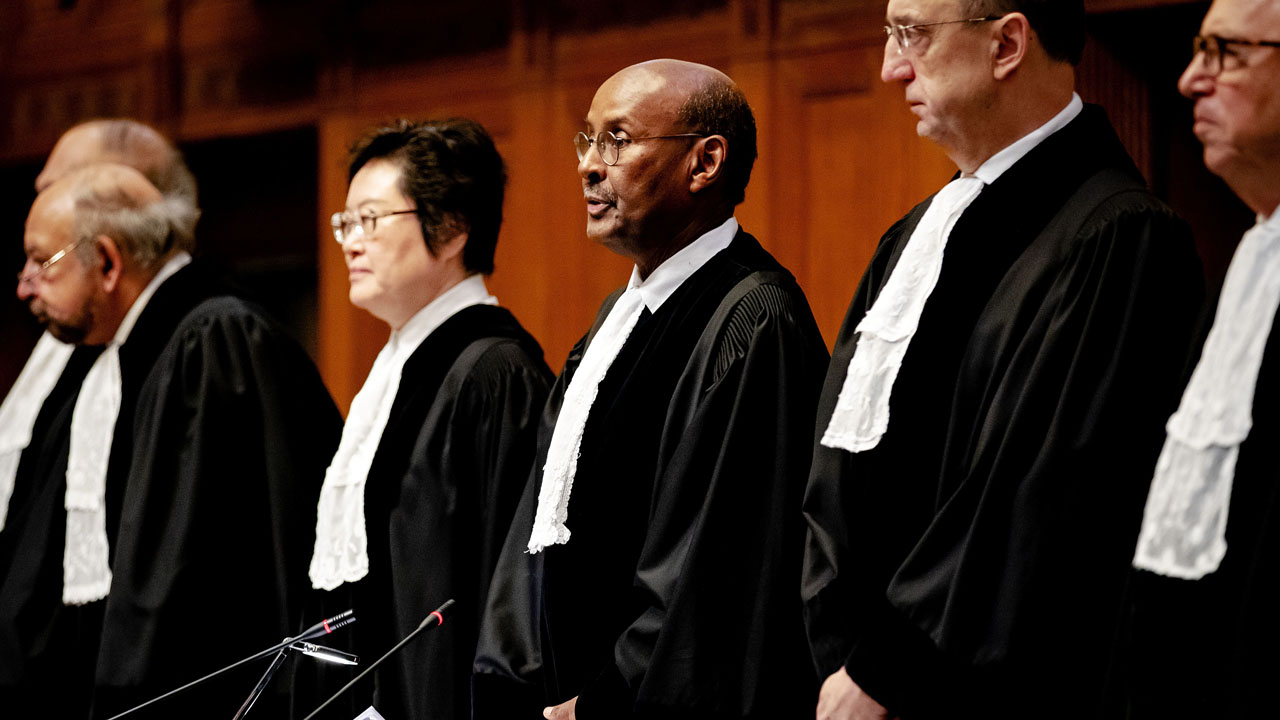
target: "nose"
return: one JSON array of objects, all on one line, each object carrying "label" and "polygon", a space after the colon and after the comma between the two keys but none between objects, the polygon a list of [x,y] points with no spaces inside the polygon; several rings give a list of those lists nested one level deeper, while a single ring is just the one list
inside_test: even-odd
[{"label": "nose", "polygon": [[913,68],[907,56],[899,51],[896,41],[890,36],[885,45],[881,76],[882,81],[887,83],[899,81],[910,81],[914,76]]},{"label": "nose", "polygon": [[341,249],[345,258],[348,262],[363,253],[363,238],[353,234],[345,237],[341,245]]},{"label": "nose", "polygon": [[341,235],[342,239],[339,243],[344,255],[353,255],[363,252],[363,243],[366,239],[362,223],[352,223],[349,228],[343,231]]},{"label": "nose", "polygon": [[1189,98],[1195,98],[1207,94],[1212,90],[1214,78],[1207,71],[1207,66],[1204,53],[1196,53],[1178,80],[1178,89],[1183,95]]},{"label": "nose", "polygon": [[596,145],[592,144],[579,160],[577,167],[578,174],[585,180],[592,184],[598,182],[602,179],[606,167]]},{"label": "nose", "polygon": [[18,300],[25,302],[34,295],[34,282],[26,279],[25,266],[24,267],[24,273],[18,277],[16,292]]}]

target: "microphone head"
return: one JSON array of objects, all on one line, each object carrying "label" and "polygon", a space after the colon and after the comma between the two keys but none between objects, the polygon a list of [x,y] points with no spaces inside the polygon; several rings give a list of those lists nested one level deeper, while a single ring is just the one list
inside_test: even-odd
[{"label": "microphone head", "polygon": [[455,600],[451,598],[445,602],[435,610],[428,614],[419,625],[418,628],[420,630],[431,625],[433,619],[435,619],[435,625],[439,626],[443,624],[445,611],[455,604]]},{"label": "microphone head", "polygon": [[308,640],[329,634],[338,629],[346,626],[356,621],[354,611],[349,609],[330,618],[325,619],[309,628],[298,635],[294,640]]},{"label": "microphone head", "polygon": [[357,620],[350,610],[341,616],[336,618],[330,619],[328,624],[327,633],[330,633],[353,623]]}]

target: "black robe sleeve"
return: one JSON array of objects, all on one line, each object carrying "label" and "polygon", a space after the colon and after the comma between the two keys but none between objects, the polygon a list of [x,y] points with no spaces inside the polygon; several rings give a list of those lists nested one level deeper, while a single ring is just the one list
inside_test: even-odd
[{"label": "black robe sleeve", "polygon": [[[500,720],[504,718],[537,718],[550,701],[544,687],[544,662],[539,623],[542,614],[541,593],[543,554],[529,554],[526,549],[536,514],[542,469],[535,461],[527,471],[527,478],[496,561],[481,622],[472,677],[472,716],[478,720]],[[584,353],[587,342],[602,323],[620,292],[609,296],[599,312],[592,330],[575,344],[544,405],[540,420],[541,434],[548,437],[558,415],[567,385]]]},{"label": "black robe sleeve", "polygon": [[[140,395],[135,422],[135,444],[121,520],[98,666],[95,718],[110,715],[270,645],[296,629],[314,535],[316,494],[326,465],[337,445],[341,420],[312,363],[299,347],[242,302],[225,296],[204,302],[184,319],[157,362]],[[155,706],[153,717],[230,717],[262,669],[254,667]],[[285,706],[282,692],[271,692],[261,700],[264,714]]]},{"label": "black robe sleeve", "polygon": [[500,341],[484,350],[465,375],[449,374],[438,395],[452,400],[437,403],[429,414],[404,477],[396,510],[391,515],[390,533],[391,587],[395,625],[395,640],[410,633],[428,613],[449,598],[456,602],[438,633],[406,647],[395,661],[395,680],[380,670],[378,681],[379,709],[406,717],[469,718],[470,670],[476,651],[478,627],[493,572],[534,455],[536,426],[551,381],[550,370],[513,341]]}]

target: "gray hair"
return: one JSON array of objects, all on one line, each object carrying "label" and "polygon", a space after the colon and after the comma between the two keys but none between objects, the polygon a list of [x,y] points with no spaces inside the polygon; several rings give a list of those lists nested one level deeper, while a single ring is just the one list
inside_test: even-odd
[{"label": "gray hair", "polygon": [[96,189],[87,184],[79,188],[74,198],[75,208],[73,231],[75,239],[82,242],[79,251],[87,262],[95,256],[91,243],[84,242],[102,234],[115,240],[121,251],[143,270],[153,270],[175,250],[190,251],[194,245],[193,229],[198,212],[192,197],[170,196],[143,204],[120,188]]},{"label": "gray hair", "polygon": [[91,120],[84,125],[92,127],[98,134],[102,159],[110,160],[136,168],[165,197],[185,201],[195,211],[184,215],[186,221],[182,228],[182,234],[186,239],[188,251],[193,244],[195,226],[199,216],[197,183],[179,150],[166,138],[153,128],[135,120],[126,118]]}]

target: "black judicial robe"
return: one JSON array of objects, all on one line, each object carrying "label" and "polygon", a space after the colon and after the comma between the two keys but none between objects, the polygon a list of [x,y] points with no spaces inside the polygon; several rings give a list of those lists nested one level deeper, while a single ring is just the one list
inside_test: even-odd
[{"label": "black judicial robe", "polygon": [[78,347],[43,404],[32,429],[32,441],[21,455],[4,530],[0,532],[0,706],[7,713],[42,713],[61,718],[85,718],[89,711],[102,617],[103,602],[68,607],[62,603],[63,571],[66,526],[65,493],[71,417],[81,383],[102,348],[95,347]]},{"label": "black judicial robe", "polygon": [[[228,294],[193,263],[159,286],[120,353],[126,388],[136,374],[142,376],[135,403],[122,404],[121,421],[129,414],[127,481],[107,523],[118,526],[113,547],[112,586],[104,608],[104,626],[97,665],[93,718],[107,717],[272,644],[297,627],[314,533],[315,501],[325,466],[338,441],[341,419],[307,354],[256,307]],[[224,718],[233,715],[264,667],[253,666],[161,703],[132,717]],[[273,688],[255,711],[268,715],[287,704],[284,688]],[[121,436],[119,426],[113,448],[113,470]]]},{"label": "black judicial robe", "polygon": [[[538,437],[538,455],[495,575],[473,682],[477,718],[537,717],[542,705],[579,697],[576,713],[583,720],[636,717],[691,718],[799,717],[812,712],[817,684],[807,661],[797,588],[803,531],[798,505],[810,456],[809,433],[827,354],[805,298],[792,277],[748,234],[740,232],[731,245],[700,268],[653,314],[644,313],[603,380],[585,428],[569,508],[570,541],[525,555],[550,438],[564,394],[596,329],[574,347],[549,399]],[[599,311],[598,328],[616,295]]]},{"label": "black judicial robe", "polygon": [[[448,598],[456,601],[441,627],[414,641],[375,673],[375,682],[352,688],[351,697],[326,717],[350,719],[372,703],[387,719],[467,720],[470,716],[470,668],[475,654],[478,623],[492,573],[533,460],[538,420],[554,377],[536,340],[523,329],[507,309],[479,304],[459,311],[435,329],[407,359],[388,421],[376,451],[366,483],[366,520],[370,573],[358,582],[321,594],[322,606],[339,610],[353,606],[358,621],[347,632],[352,642],[334,637],[368,664],[386,652]],[[302,717],[348,681],[358,668],[346,675],[323,673],[323,692],[313,698],[295,693],[295,714]]]},{"label": "black judicial robe", "polygon": [[[1178,380],[1203,286],[1188,228],[1151,195],[1099,108],[1087,105],[1081,115],[1027,154],[976,198],[950,233],[941,273],[893,386],[888,431],[875,449],[855,454],[817,444],[803,507],[808,521],[803,594],[812,649],[820,677],[844,668],[867,693],[901,717],[1087,717],[1099,711],[1109,645],[1117,628],[1124,582],[1165,420],[1178,402]],[[887,231],[862,279],[839,335],[817,415],[817,438],[826,430],[855,348],[855,328],[880,292],[929,201],[924,202]]]},{"label": "black judicial robe", "polygon": [[1174,579],[1143,570],[1133,570],[1118,675],[1125,702],[1109,716],[1139,720],[1216,717],[1263,718],[1280,716],[1280,705],[1275,690],[1280,671],[1280,624],[1276,617],[1280,602],[1280,325],[1274,325],[1265,347],[1252,406],[1252,426],[1238,453],[1226,528],[1227,553],[1216,571],[1198,580]]},{"label": "black judicial robe", "polygon": [[[37,453],[24,452],[10,509],[22,516],[4,541],[17,556],[5,579],[3,602],[14,622],[10,637],[27,637],[9,646],[14,655],[14,678],[24,677],[8,698],[20,708],[43,709],[49,687],[61,687],[57,701],[69,716],[85,716],[91,703],[104,600],[77,607],[61,607],[63,553],[65,548],[66,517],[64,503],[71,420],[81,383],[102,348],[80,347],[44,405],[32,438],[40,438]],[[114,557],[121,504],[128,479],[133,448],[134,421],[139,395],[169,337],[169,330],[197,303],[220,292],[214,280],[197,266],[188,266],[161,285],[137,321],[126,343],[119,349],[121,369],[121,405],[113,433],[105,487],[106,527],[110,557]],[[46,646],[37,657],[20,658],[34,651],[34,643]],[[73,629],[74,643],[66,641]]]}]

